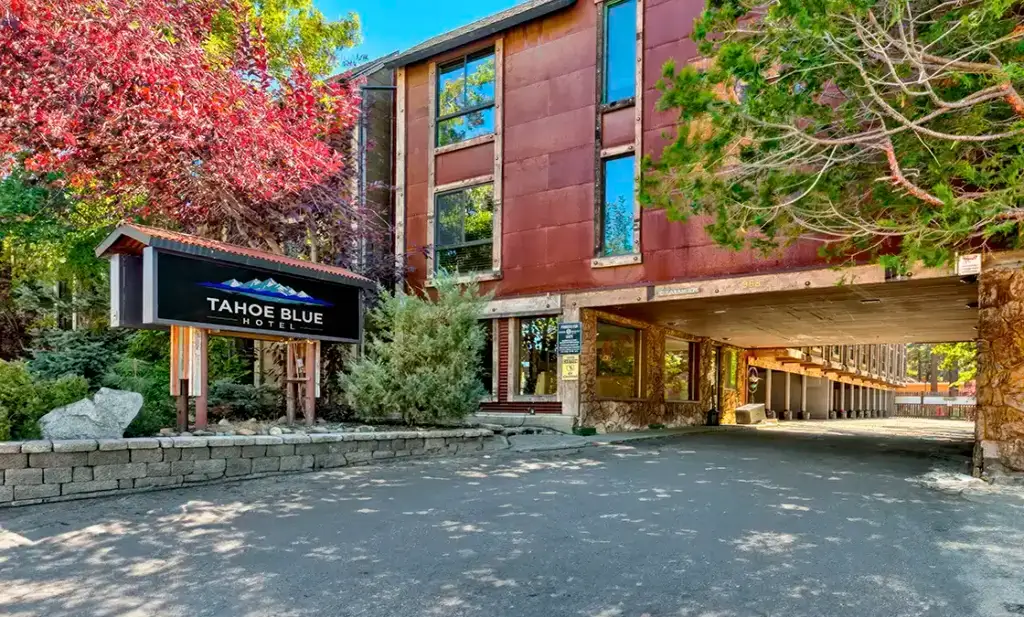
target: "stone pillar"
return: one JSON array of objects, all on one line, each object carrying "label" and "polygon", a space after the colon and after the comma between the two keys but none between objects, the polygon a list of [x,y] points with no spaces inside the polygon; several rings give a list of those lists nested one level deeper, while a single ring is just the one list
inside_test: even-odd
[{"label": "stone pillar", "polygon": [[980,277],[978,334],[980,339],[978,354],[976,443],[975,452],[975,472],[998,478],[1009,472],[1024,472],[1024,270],[1019,263],[985,269]]},{"label": "stone pillar", "polygon": [[772,391],[773,371],[769,367],[766,371],[765,407],[766,411],[766,416],[770,418],[775,417],[772,413]]}]

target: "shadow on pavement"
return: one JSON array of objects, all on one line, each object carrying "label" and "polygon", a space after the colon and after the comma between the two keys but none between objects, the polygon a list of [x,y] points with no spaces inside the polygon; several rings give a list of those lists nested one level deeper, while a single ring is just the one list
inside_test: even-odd
[{"label": "shadow on pavement", "polygon": [[979,504],[906,481],[946,457],[862,438],[793,436],[744,431],[683,438],[647,444],[601,446],[567,457],[504,456],[426,461],[319,473],[81,502],[0,511],[0,614],[20,616],[239,615],[250,616],[446,616],[725,617],[781,615],[788,617],[1001,616],[1023,601],[1024,509],[1011,503]]}]

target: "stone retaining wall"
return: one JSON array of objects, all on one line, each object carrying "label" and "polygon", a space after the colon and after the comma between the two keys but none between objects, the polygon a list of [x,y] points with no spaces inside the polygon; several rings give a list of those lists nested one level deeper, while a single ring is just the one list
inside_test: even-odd
[{"label": "stone retaining wall", "polygon": [[508,447],[505,438],[485,429],[459,429],[455,430],[314,434],[305,435],[144,438],[133,439],[0,442],[0,507],[34,504],[178,487],[185,485],[342,467],[401,457],[465,454],[470,452],[499,450]]}]

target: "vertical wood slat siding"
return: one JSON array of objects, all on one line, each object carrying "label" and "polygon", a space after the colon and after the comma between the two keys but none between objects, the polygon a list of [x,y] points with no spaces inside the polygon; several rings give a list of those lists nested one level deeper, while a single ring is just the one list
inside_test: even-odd
[{"label": "vertical wood slat siding", "polygon": [[508,319],[500,319],[498,322],[498,334],[499,360],[497,370],[499,371],[498,388],[498,402],[503,403],[508,401],[509,397],[507,376],[509,368],[509,344]]}]

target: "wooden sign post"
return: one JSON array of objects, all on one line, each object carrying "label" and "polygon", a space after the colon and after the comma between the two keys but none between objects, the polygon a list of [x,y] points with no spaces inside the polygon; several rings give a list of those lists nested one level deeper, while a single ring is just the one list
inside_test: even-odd
[{"label": "wooden sign post", "polygon": [[188,430],[189,396],[196,396],[196,408],[195,427],[201,429],[206,427],[208,422],[208,361],[207,354],[209,334],[205,329],[183,326],[172,325],[170,329],[171,346],[170,369],[170,395],[177,397],[177,429],[182,432]]}]

